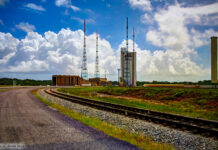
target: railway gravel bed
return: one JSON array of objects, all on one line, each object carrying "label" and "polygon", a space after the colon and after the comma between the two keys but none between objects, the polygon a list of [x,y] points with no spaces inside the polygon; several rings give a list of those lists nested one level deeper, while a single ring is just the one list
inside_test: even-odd
[{"label": "railway gravel bed", "polygon": [[206,138],[199,135],[196,135],[191,133],[179,131],[175,129],[164,127],[163,126],[144,121],[132,118],[126,117],[122,115],[112,113],[99,110],[85,106],[70,102],[55,97],[47,94],[42,90],[39,90],[37,94],[51,102],[59,104],[67,108],[72,109],[76,112],[80,113],[87,116],[99,118],[101,120],[109,123],[121,128],[125,128],[129,131],[132,132],[141,133],[145,135],[146,136],[150,136],[154,141],[161,142],[165,142],[173,145],[177,148],[179,149],[202,150],[214,150],[218,149],[218,141],[211,138]]}]

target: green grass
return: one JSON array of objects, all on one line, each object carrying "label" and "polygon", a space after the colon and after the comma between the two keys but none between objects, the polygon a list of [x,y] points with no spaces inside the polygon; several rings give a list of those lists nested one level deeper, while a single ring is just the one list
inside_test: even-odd
[{"label": "green grass", "polygon": [[51,107],[57,110],[61,113],[68,116],[73,119],[77,120],[88,126],[92,127],[101,131],[112,137],[125,141],[140,148],[147,150],[171,150],[176,149],[172,146],[164,143],[155,142],[150,138],[138,133],[132,133],[122,128],[118,128],[115,126],[102,121],[97,118],[96,118],[85,116],[72,110],[66,108],[58,104],[52,103],[44,99],[38,95],[36,94],[36,90],[32,92],[34,96],[41,100],[44,103],[50,107]]},{"label": "green grass", "polygon": [[0,89],[0,92],[3,92],[9,90],[7,89]]},{"label": "green grass", "polygon": [[[132,88],[120,87],[77,87],[75,88],[62,88],[58,89],[58,91],[69,94],[93,99],[103,101],[135,107],[152,110],[182,115],[186,116],[193,117],[201,118],[211,120],[218,120],[218,109],[216,105],[218,98],[218,89],[195,89],[173,88],[169,88],[145,87],[147,88],[141,87]],[[112,95],[108,97],[102,97],[92,93],[97,93],[95,92],[107,94]],[[132,97],[128,99],[126,98],[118,98],[114,96],[123,96],[121,95],[128,96]],[[145,100],[149,98],[151,100]]]}]

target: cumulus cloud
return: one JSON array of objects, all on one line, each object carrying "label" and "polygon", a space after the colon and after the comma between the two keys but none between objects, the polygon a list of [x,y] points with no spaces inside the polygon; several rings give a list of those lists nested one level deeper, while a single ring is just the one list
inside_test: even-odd
[{"label": "cumulus cloud", "polygon": [[34,4],[35,3],[29,3],[24,6],[27,8],[32,9],[38,11],[45,11],[45,7],[44,9],[42,6]]},{"label": "cumulus cloud", "polygon": [[[28,32],[25,38],[18,40],[8,33],[0,33],[0,40],[0,51],[4,51],[4,54],[1,52],[0,62],[2,62],[0,72],[26,72],[31,73],[36,72],[56,74],[69,74],[80,75],[83,49],[83,31],[81,30],[72,31],[69,29],[62,29],[57,33],[50,31],[45,32],[44,35],[39,34],[36,32]],[[179,51],[172,49],[151,51],[144,49],[140,49],[136,43],[135,45],[135,49],[137,53],[137,76],[138,80],[166,80],[175,81],[193,80],[191,81],[201,80],[209,77],[209,70],[203,68],[194,62],[191,57],[193,55],[197,55],[195,50],[190,48]],[[113,49],[108,41],[100,36],[99,39],[99,48],[100,70],[102,76],[104,76],[105,71],[110,74],[109,79],[112,80],[117,80],[117,70],[120,66],[120,48],[125,45],[125,40],[120,44],[117,50]],[[96,34],[94,33],[87,35],[87,60],[89,77],[93,77],[95,69]],[[132,51],[132,40],[129,40],[129,50]],[[193,34],[197,34],[196,31],[193,31]],[[11,42],[4,42],[9,41]]]},{"label": "cumulus cloud", "polygon": [[26,32],[30,32],[35,30],[36,29],[34,25],[32,25],[27,22],[20,22],[19,24],[15,25],[16,28],[22,30]]},{"label": "cumulus cloud", "polygon": [[129,3],[131,7],[135,9],[136,8],[137,8],[144,11],[151,11],[152,9],[150,0],[129,0]]},{"label": "cumulus cloud", "polygon": [[[205,38],[209,39],[211,35],[218,35],[216,34],[218,33],[211,29],[206,30],[202,33],[194,29],[189,30],[188,25],[188,24],[197,22],[201,24],[204,20],[204,18],[208,18],[208,15],[213,15],[218,13],[218,9],[215,9],[218,7],[218,3],[216,3],[204,6],[190,7],[186,7],[188,8],[183,7],[178,3],[174,4],[176,5],[171,5],[166,9],[162,9],[155,13],[154,18],[158,25],[157,29],[150,28],[146,35],[146,39],[152,43],[153,44],[157,46],[178,50],[186,49],[189,47],[198,47],[204,44],[205,44]],[[208,19],[208,23],[214,20]]]},{"label": "cumulus cloud", "polygon": [[[7,63],[4,60],[8,59],[7,64],[1,67],[0,72],[50,72],[60,74],[71,74],[80,75],[80,71],[82,59],[83,43],[83,31],[79,30],[75,31],[71,31],[70,29],[63,29],[56,33],[49,31],[44,33],[44,35],[41,35],[36,32],[28,32],[26,37],[20,40],[18,40],[10,34],[1,33],[5,40],[0,42],[0,50],[9,51],[9,49],[13,49],[15,53],[8,56],[6,54],[0,58],[0,62]],[[111,73],[115,73],[113,68],[116,68],[116,64],[110,62],[116,62],[116,59],[114,55],[114,51],[111,47],[110,43],[104,39],[99,36],[99,49],[100,67],[100,71],[103,72],[106,70]],[[93,76],[94,72],[95,62],[95,38],[96,40],[95,33],[87,36],[87,47],[88,67],[89,77]],[[9,43],[4,41],[10,40],[12,42],[10,38],[15,39],[14,43]],[[9,45],[4,45],[7,43]]]},{"label": "cumulus cloud", "polygon": [[14,56],[17,50],[17,45],[18,47],[19,40],[15,38],[9,33],[1,33],[0,31],[0,66],[3,66],[7,64],[10,59]]},{"label": "cumulus cloud", "polygon": [[[172,49],[164,50],[156,50],[152,52],[152,51],[144,49],[139,48],[136,42],[135,47],[135,48],[137,56],[137,80],[144,80],[148,81],[157,80],[161,81],[165,80],[172,81],[193,81],[204,80],[208,78],[210,73],[210,71],[207,67],[206,69],[201,66],[200,66],[192,60],[192,56],[197,54],[195,50],[193,49],[185,49],[181,51],[176,51]],[[129,40],[129,48],[131,52],[132,50],[132,40]],[[122,47],[125,47],[125,41],[124,41],[120,44],[119,49]],[[117,58],[121,57],[119,56],[121,55],[117,54]],[[117,64],[120,64],[118,59]]]}]

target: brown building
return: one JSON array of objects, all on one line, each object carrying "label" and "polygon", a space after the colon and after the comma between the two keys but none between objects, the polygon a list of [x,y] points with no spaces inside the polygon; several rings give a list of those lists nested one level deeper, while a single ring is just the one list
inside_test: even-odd
[{"label": "brown building", "polygon": [[83,79],[78,76],[68,75],[53,75],[52,77],[52,81],[53,85],[58,86],[72,86],[84,84],[82,83],[84,82]]},{"label": "brown building", "polygon": [[89,81],[90,82],[92,86],[108,86],[112,85],[112,82],[111,81],[107,81],[107,78],[90,78]]},{"label": "brown building", "polygon": [[217,47],[218,49],[217,44],[217,37],[211,37],[211,82],[214,83],[218,83],[218,52],[216,51],[218,51]]}]

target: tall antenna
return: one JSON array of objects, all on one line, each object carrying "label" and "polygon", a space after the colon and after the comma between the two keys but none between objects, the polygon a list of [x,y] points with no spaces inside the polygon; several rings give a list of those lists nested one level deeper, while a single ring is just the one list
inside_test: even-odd
[{"label": "tall antenna", "polygon": [[128,18],[127,16],[126,25],[126,49],[128,53]]},{"label": "tall antenna", "polygon": [[106,69],[105,71],[105,80],[106,78]]},{"label": "tall antenna", "polygon": [[99,62],[98,51],[98,33],[96,30],[96,58],[95,71],[95,78],[100,78],[99,66]]},{"label": "tall antenna", "polygon": [[133,29],[133,52],[135,52],[135,35],[134,26]]},{"label": "tall antenna", "polygon": [[126,23],[126,53],[127,51],[126,56],[126,81],[127,87],[129,85],[128,80],[128,72],[129,74],[128,67],[128,18],[127,16]]},{"label": "tall antenna", "polygon": [[84,19],[84,44],[83,55],[82,68],[81,73],[81,77],[86,80],[88,79],[87,63],[86,50],[86,22]]}]

